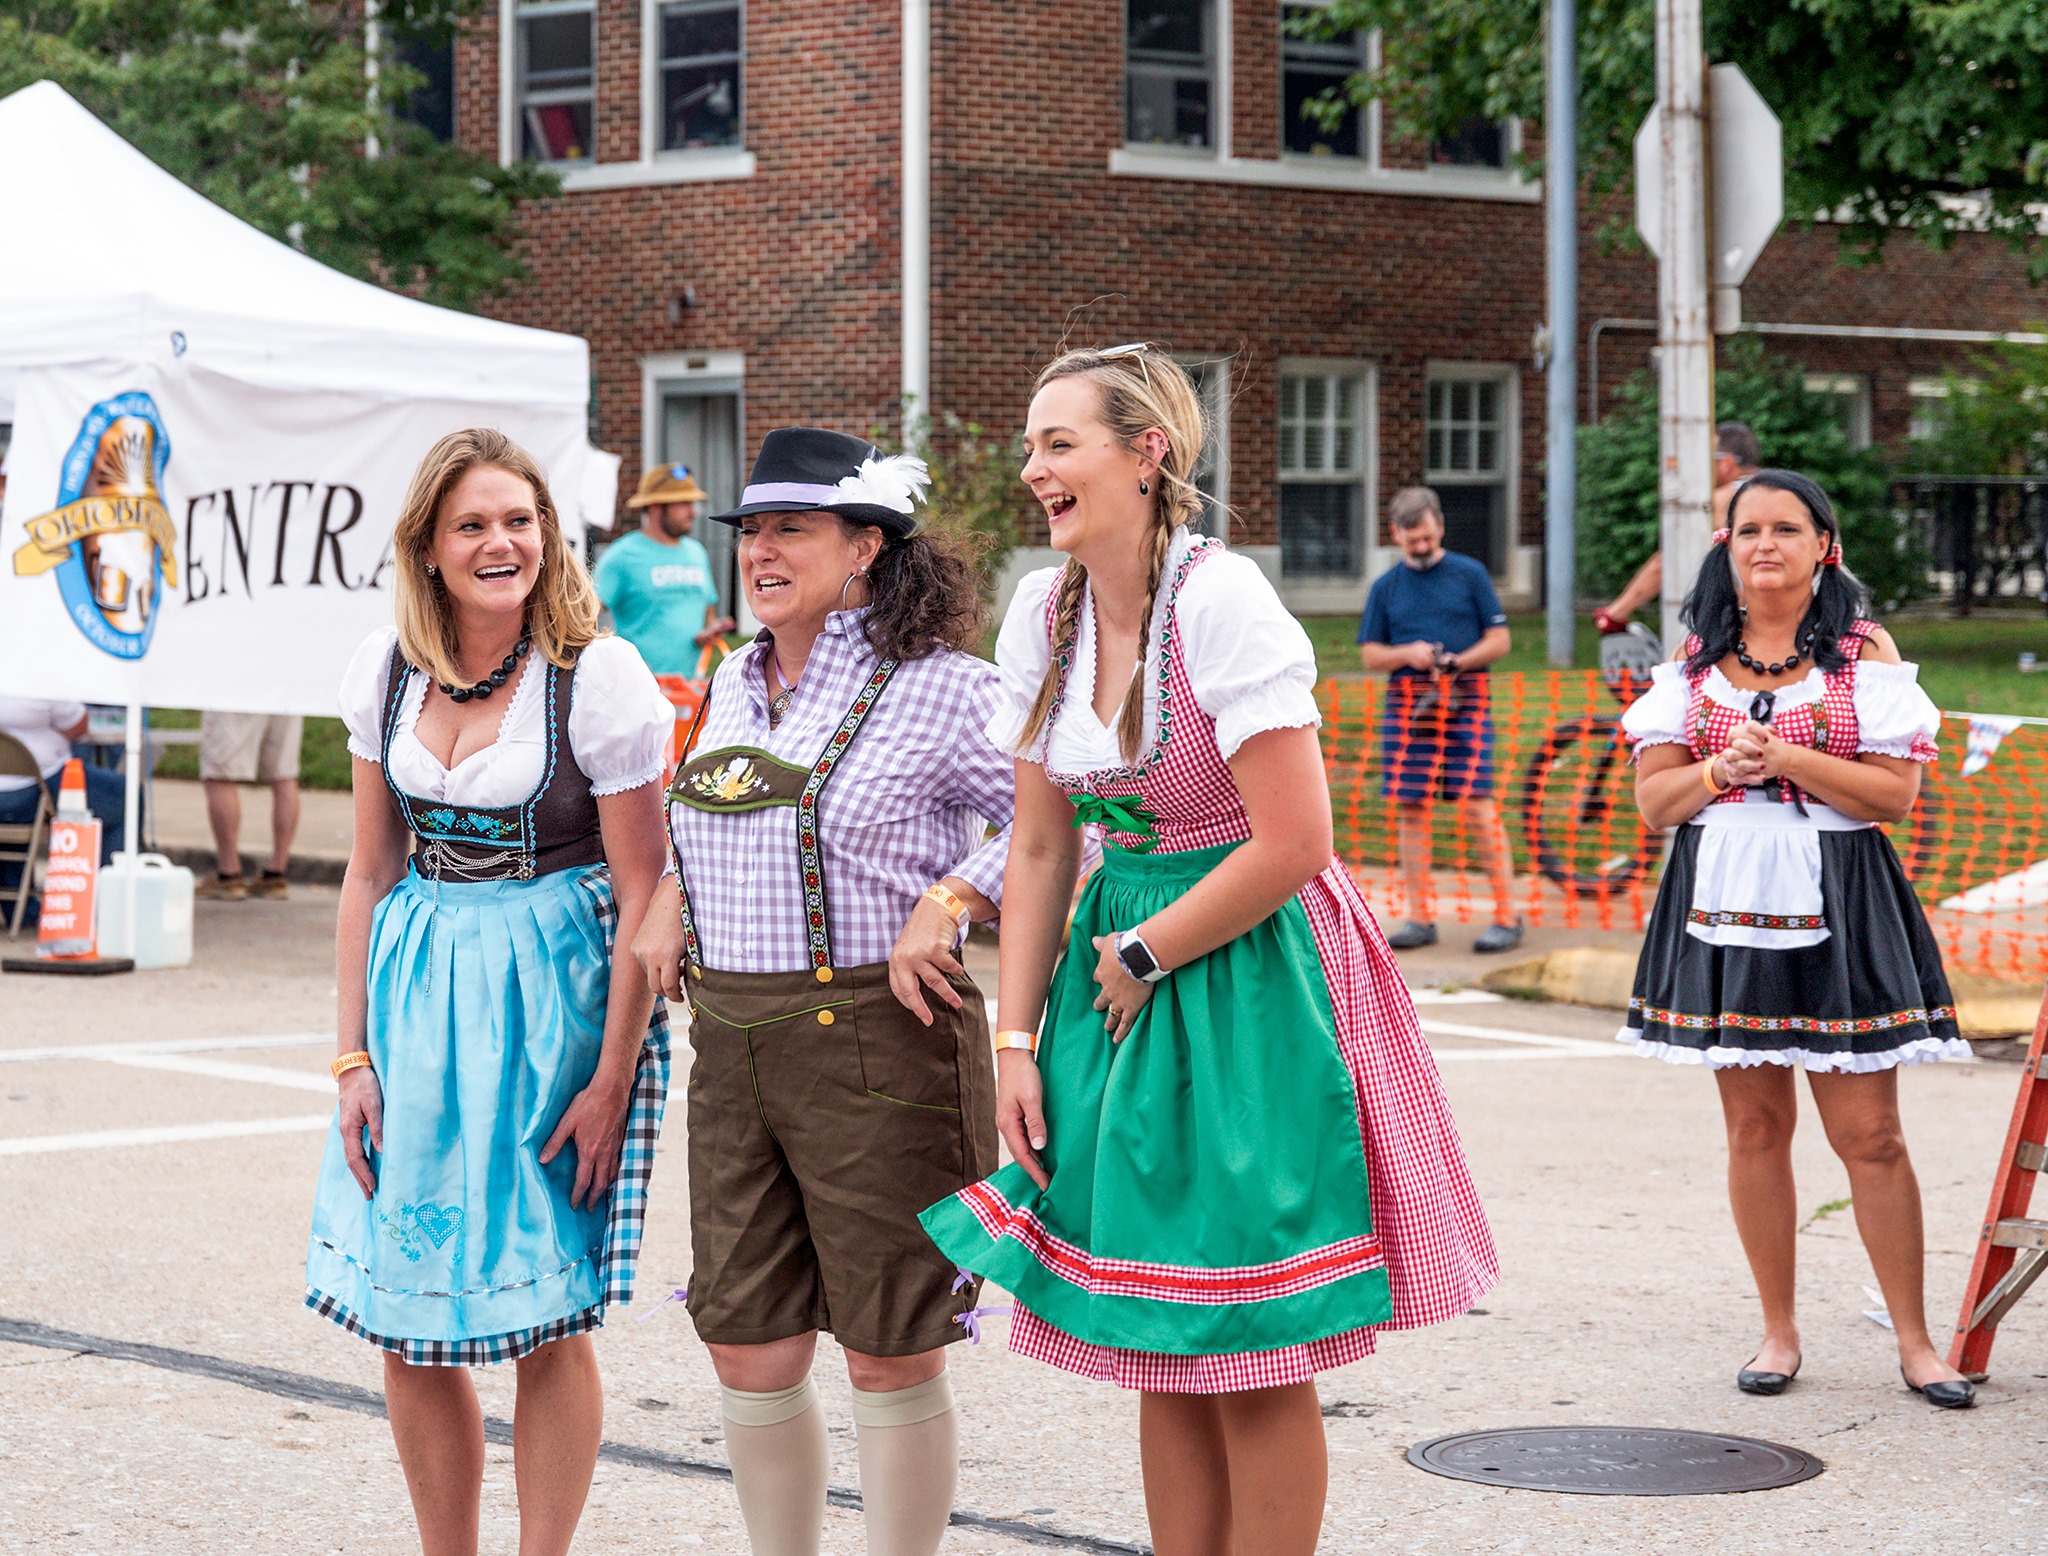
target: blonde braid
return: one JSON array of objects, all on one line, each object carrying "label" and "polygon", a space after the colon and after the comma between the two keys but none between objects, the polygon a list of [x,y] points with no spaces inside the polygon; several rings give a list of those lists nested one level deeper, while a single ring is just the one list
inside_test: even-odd
[{"label": "blonde braid", "polygon": [[[1118,728],[1118,738],[1121,755],[1127,765],[1136,762],[1143,736],[1144,698],[1150,630],[1158,591],[1170,553],[1175,526],[1166,520],[1166,514],[1162,512],[1152,531],[1152,554],[1134,672],[1125,697]],[[1162,484],[1160,509],[1167,508],[1165,492]]]},{"label": "blonde braid", "polygon": [[1064,675],[1059,659],[1071,649],[1078,635],[1079,611],[1086,584],[1086,572],[1079,562],[1069,559],[1064,566],[1057,584],[1057,598],[1051,652],[1046,670],[1018,741],[1018,752],[1028,752],[1044,730]]}]

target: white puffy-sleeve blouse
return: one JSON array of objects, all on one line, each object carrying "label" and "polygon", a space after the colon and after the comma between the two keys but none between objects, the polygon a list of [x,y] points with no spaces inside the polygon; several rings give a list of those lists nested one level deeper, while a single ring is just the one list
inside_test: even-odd
[{"label": "white puffy-sleeve blouse", "polygon": [[[1937,761],[1940,712],[1917,681],[1918,665],[1862,659],[1855,664],[1852,699],[1858,730],[1857,751],[1925,762]],[[1692,690],[1681,661],[1655,666],[1651,686],[1624,712],[1621,728],[1637,754],[1657,744],[1688,744]],[[1755,693],[1733,686],[1717,668],[1707,671],[1701,694],[1744,713]],[[1804,679],[1780,691],[1778,705],[1780,712],[1820,698],[1825,692],[1825,674],[1815,668]]]},{"label": "white puffy-sleeve blouse", "polygon": [[[1198,706],[1215,722],[1218,747],[1226,761],[1252,736],[1272,729],[1319,726],[1321,717],[1313,692],[1317,675],[1312,643],[1250,558],[1227,552],[1203,560],[1188,575],[1175,602],[1163,586],[1155,602],[1144,685],[1143,751],[1157,740],[1160,695],[1159,660],[1170,606],[1184,667]],[[1045,611],[1060,570],[1049,567],[1019,581],[995,649],[1001,691],[985,732],[999,747],[1063,773],[1083,774],[1125,767],[1112,718],[1106,725],[1094,715],[1091,696],[1096,677],[1096,635],[1091,595],[1084,593],[1066,696],[1056,726],[1023,751],[1018,741],[1051,659]],[[1170,578],[1196,541],[1183,530],[1177,535],[1165,569]]]},{"label": "white puffy-sleeve blouse", "polygon": [[[568,726],[570,753],[597,797],[622,792],[662,778],[675,713],[635,648],[620,637],[602,637],[585,646],[575,666]],[[493,809],[521,803],[541,782],[546,735],[543,661],[533,654],[513,686],[494,742],[448,769],[420,743],[414,732],[426,694],[427,676],[416,671],[408,675],[390,753],[390,779],[410,795],[457,805]],[[382,760],[382,722],[395,626],[374,631],[359,648],[342,679],[339,700],[351,754],[373,762]]]}]

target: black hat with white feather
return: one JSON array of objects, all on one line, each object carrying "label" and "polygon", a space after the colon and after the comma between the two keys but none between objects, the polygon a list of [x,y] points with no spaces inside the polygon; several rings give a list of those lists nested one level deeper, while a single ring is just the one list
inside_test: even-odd
[{"label": "black hat with white feather", "polygon": [[764,439],[738,507],[710,518],[734,525],[747,515],[770,512],[821,511],[877,527],[893,537],[906,537],[918,529],[917,506],[926,493],[930,477],[925,461],[911,454],[884,455],[865,439],[825,429],[799,427],[773,430]]}]

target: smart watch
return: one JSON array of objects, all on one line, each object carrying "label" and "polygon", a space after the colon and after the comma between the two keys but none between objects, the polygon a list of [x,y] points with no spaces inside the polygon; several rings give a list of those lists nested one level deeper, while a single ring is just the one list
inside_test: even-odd
[{"label": "smart watch", "polygon": [[1134,928],[1121,933],[1114,942],[1117,959],[1127,974],[1135,980],[1149,984],[1158,982],[1167,976],[1168,969],[1162,966],[1141,937],[1138,929]]}]

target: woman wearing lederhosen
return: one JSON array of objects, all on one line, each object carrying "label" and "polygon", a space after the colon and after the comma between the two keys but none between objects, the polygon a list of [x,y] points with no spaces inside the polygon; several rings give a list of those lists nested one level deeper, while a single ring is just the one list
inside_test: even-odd
[{"label": "woman wearing lederhosen", "polygon": [[322,1165],[307,1256],[308,1306],[383,1349],[388,1412],[427,1553],[475,1552],[486,1439],[468,1366],[511,1360],[518,1366],[514,1450],[523,1553],[566,1552],[588,1491],[601,1435],[603,1397],[589,1333],[630,1293],[667,1073],[667,1017],[632,959],[612,949],[636,930],[663,867],[659,786],[673,713],[631,645],[598,632],[595,590],[565,542],[543,477],[529,454],[490,428],[445,436],[416,471],[394,532],[396,626],[373,632],[350,664],[339,696],[354,766],[354,839],[338,915],[339,1117]]},{"label": "woman wearing lederhosen", "polygon": [[[695,1057],[688,1088],[693,1265],[686,1304],[721,1379],[728,1458],[756,1556],[797,1556],[820,1549],[829,1459],[824,1416],[810,1377],[818,1332],[830,1331],[844,1348],[853,1397],[868,1548],[876,1556],[931,1556],[946,1528],[957,1467],[956,1424],[942,1347],[963,1337],[976,1292],[921,1234],[916,1212],[994,1167],[993,1072],[984,1000],[955,955],[969,919],[992,919],[1001,891],[1012,797],[1010,760],[981,734],[997,697],[995,669],[966,650],[979,641],[982,610],[975,571],[953,543],[919,531],[924,464],[836,432],[798,427],[768,434],[738,509],[715,518],[739,526],[740,578],[763,633],[720,667],[669,801],[682,892],[666,894],[634,948],[657,987],[690,1002]],[[984,821],[1004,829],[984,843]]]},{"label": "woman wearing lederhosen", "polygon": [[1966,1055],[1936,942],[1881,824],[1910,815],[1926,763],[1935,760],[1939,715],[1887,632],[1867,616],[1868,595],[1842,562],[1839,526],[1824,491],[1806,476],[1764,469],[1739,486],[1684,608],[1692,636],[1623,718],[1638,759],[1637,801],[1650,826],[1678,829],[1647,932],[1623,1039],[1648,1056],[1713,1069],[1727,1122],[1730,1204],[1762,1301],[1764,1333],[1757,1354],[1737,1373],[1747,1393],[1781,1394],[1799,1370],[1802,1352],[1793,1310],[1797,1211],[1790,1148],[1797,1112],[1793,1072],[1804,1069],[1829,1142],[1848,1171],[1857,1224],[1885,1298],[1907,1386],[1944,1409],[1969,1406],[1974,1390],[1934,1349],[1924,1316],[1922,1203],[1899,1123],[1897,1066]]}]

